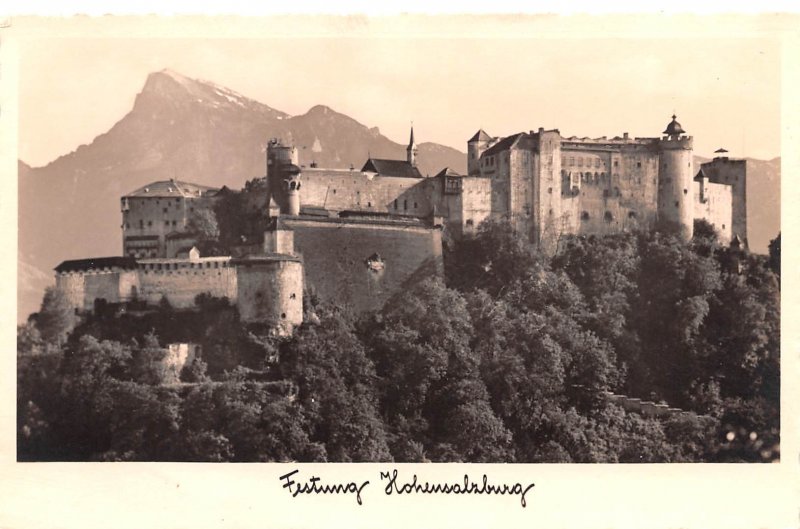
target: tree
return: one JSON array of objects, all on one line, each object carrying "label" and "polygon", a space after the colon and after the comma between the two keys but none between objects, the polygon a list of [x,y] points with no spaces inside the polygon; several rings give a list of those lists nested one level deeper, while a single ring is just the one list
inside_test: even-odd
[{"label": "tree", "polygon": [[778,236],[769,242],[769,259],[768,263],[770,268],[778,277],[780,280],[781,270],[781,233],[779,232]]},{"label": "tree", "polygon": [[36,326],[39,330],[42,338],[47,342],[59,345],[63,343],[69,332],[73,329],[77,322],[77,318],[71,304],[62,291],[53,287],[48,287],[45,292],[40,310],[36,317]]},{"label": "tree", "polygon": [[189,230],[196,234],[200,242],[211,241],[217,241],[220,235],[220,230],[216,215],[213,209],[201,208],[195,211],[189,223]]},{"label": "tree", "polygon": [[309,439],[324,446],[329,461],[386,461],[391,459],[384,427],[377,410],[377,402],[374,385],[375,379],[374,367],[355,333],[351,322],[335,309],[321,306],[317,308],[319,323],[303,325],[291,340],[281,348],[279,369],[283,377],[295,383],[299,389],[297,398],[309,423]]}]

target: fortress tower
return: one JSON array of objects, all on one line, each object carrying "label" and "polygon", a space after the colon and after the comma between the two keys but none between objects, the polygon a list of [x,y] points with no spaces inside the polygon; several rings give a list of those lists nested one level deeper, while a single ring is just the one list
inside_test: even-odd
[{"label": "fortress tower", "polygon": [[657,212],[659,221],[674,224],[680,227],[682,236],[686,239],[691,239],[693,232],[694,213],[693,208],[693,142],[691,136],[687,136],[674,115],[663,133],[665,135],[658,141],[659,156]]},{"label": "fortress tower", "polygon": [[412,124],[410,135],[410,140],[406,150],[407,150],[407,162],[414,167],[418,166],[417,165],[417,159],[418,149],[414,139],[413,125]]},{"label": "fortress tower", "polygon": [[268,189],[267,204],[272,198],[278,206],[281,214],[292,215],[299,215],[300,209],[300,201],[299,192],[301,184],[300,180],[301,172],[298,162],[298,152],[294,146],[284,146],[276,139],[271,139],[267,146],[267,177]]},{"label": "fortress tower", "polygon": [[491,146],[492,142],[492,138],[484,131],[481,128],[475,135],[468,140],[468,175],[476,175],[480,173],[480,159],[483,152]]}]

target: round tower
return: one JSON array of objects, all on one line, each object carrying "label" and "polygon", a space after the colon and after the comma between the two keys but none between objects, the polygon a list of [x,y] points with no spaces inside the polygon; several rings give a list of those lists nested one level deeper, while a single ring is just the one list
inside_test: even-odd
[{"label": "round tower", "polygon": [[674,114],[672,120],[667,126],[663,137],[658,141],[659,155],[658,194],[658,220],[679,227],[682,236],[687,240],[691,239],[693,232],[694,215],[693,190],[693,142],[691,136],[687,136]]},{"label": "round tower", "polygon": [[417,163],[417,159],[418,149],[414,139],[414,134],[413,125],[411,125],[410,139],[409,143],[407,147],[407,162],[416,168]]},{"label": "round tower", "polygon": [[298,158],[297,149],[293,146],[284,146],[278,140],[272,139],[267,146],[267,175],[268,191],[267,204],[270,198],[275,201],[281,214],[292,215],[299,215],[300,209],[300,197],[299,193],[301,185],[300,179],[301,170],[298,164]]}]

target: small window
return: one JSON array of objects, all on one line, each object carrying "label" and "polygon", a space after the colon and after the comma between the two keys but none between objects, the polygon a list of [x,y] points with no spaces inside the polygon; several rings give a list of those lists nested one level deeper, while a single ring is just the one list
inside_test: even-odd
[{"label": "small window", "polygon": [[615,160],[614,163],[614,167],[618,167],[618,160]]},{"label": "small window", "polygon": [[610,222],[613,221],[613,215],[610,211],[606,211],[604,215],[604,219],[606,222]]},{"label": "small window", "polygon": [[291,293],[290,295],[290,299],[296,299],[296,295],[295,293]]},{"label": "small window", "polygon": [[414,202],[413,204],[413,208],[416,209],[417,209],[418,205],[417,202]]},{"label": "small window", "polygon": [[548,194],[552,194],[552,187],[549,187],[548,190]]},{"label": "small window", "polygon": [[635,217],[636,219],[636,212],[632,211],[629,211],[628,214],[628,218],[634,219]]},{"label": "small window", "polygon": [[688,190],[686,189],[683,190],[684,194],[685,195],[689,194],[688,193]]},{"label": "small window", "polygon": [[170,224],[170,221],[166,220],[168,221],[165,221],[165,226],[167,226],[167,228]]},{"label": "small window", "polygon": [[281,313],[281,317],[282,319],[286,319],[286,313]]},{"label": "small window", "polygon": [[404,200],[404,204],[403,202],[404,207],[404,211],[408,209],[408,205],[407,200]]},{"label": "small window", "polygon": [[637,168],[641,168],[641,162],[637,162]]},{"label": "small window", "polygon": [[396,198],[394,201],[394,209],[397,210],[398,208],[398,201]]},{"label": "small window", "polygon": [[473,220],[471,219],[467,219],[466,224],[468,226],[473,226],[474,224]]},{"label": "small window", "polygon": [[675,201],[675,203],[674,204],[676,208],[679,207],[679,201]]},{"label": "small window", "polygon": [[152,227],[152,221],[148,221],[147,225],[149,226],[147,227]]},{"label": "small window", "polygon": [[167,208],[163,208],[163,213],[167,213],[168,211],[168,209]]},{"label": "small window", "polygon": [[724,224],[722,224],[722,229],[724,230],[726,229],[726,225]]},{"label": "small window", "polygon": [[583,211],[581,215],[581,220],[585,220],[583,221],[589,220],[590,217],[588,212],[587,211]]},{"label": "small window", "polygon": [[371,206],[371,202],[368,202],[367,207],[368,205],[368,209],[369,208],[373,207]]},{"label": "small window", "polygon": [[144,221],[142,220],[140,220],[139,223],[140,224],[140,228],[143,228],[144,226]]}]

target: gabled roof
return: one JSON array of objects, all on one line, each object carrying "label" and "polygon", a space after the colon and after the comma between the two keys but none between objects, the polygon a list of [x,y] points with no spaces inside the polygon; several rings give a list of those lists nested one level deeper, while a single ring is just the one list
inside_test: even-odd
[{"label": "gabled roof", "polygon": [[388,176],[414,178],[423,178],[418,169],[405,160],[390,160],[369,158],[361,170],[363,172],[371,172],[376,173],[382,176]]},{"label": "gabled roof", "polygon": [[213,187],[196,184],[174,180],[165,180],[151,183],[125,195],[125,197],[163,197],[167,198],[178,197],[183,197],[192,198],[216,193],[218,189]]},{"label": "gabled roof", "polygon": [[481,157],[494,155],[503,151],[507,150],[513,146],[519,138],[525,134],[523,133],[518,133],[504,138],[481,154]]},{"label": "gabled roof", "polygon": [[483,129],[479,129],[475,134],[475,135],[468,140],[468,142],[485,141],[489,141],[492,139]]},{"label": "gabled roof", "polygon": [[708,178],[703,169],[701,168],[698,172],[694,178],[695,181],[699,181],[705,178]]},{"label": "gabled roof", "polygon": [[445,168],[435,175],[435,177],[449,176],[450,177],[460,177],[464,176],[462,175],[448,167],[445,167]]},{"label": "gabled roof", "polygon": [[115,267],[127,269],[134,269],[136,266],[136,259],[131,257],[103,257],[101,258],[91,258],[75,260],[70,260],[64,261],[55,268],[55,272],[83,271],[93,269],[99,269]]}]

